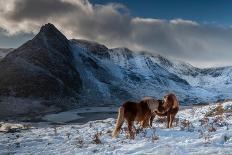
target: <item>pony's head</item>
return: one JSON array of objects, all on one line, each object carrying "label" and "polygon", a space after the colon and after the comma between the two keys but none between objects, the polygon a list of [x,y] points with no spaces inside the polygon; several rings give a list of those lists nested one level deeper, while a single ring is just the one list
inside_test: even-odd
[{"label": "pony's head", "polygon": [[164,112],[164,108],[163,107],[164,101],[162,100],[157,100],[159,104],[158,108],[158,112],[163,113]]},{"label": "pony's head", "polygon": [[162,108],[163,112],[167,112],[172,106],[172,102],[170,100],[170,94],[166,95],[163,97],[163,103]]}]

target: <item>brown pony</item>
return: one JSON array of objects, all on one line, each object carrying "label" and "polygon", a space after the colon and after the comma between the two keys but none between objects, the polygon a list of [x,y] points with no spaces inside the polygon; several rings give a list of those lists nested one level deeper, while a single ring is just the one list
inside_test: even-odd
[{"label": "brown pony", "polygon": [[128,102],[123,103],[123,105],[119,108],[118,112],[118,116],[115,128],[112,134],[113,137],[117,137],[119,134],[121,128],[125,120],[127,121],[130,138],[134,139],[134,132],[132,131],[132,127],[134,127],[134,121],[136,121],[140,123],[143,129],[144,128],[149,126],[149,121],[153,113],[158,110],[158,105],[159,105],[158,101],[149,97],[147,97],[138,103],[128,101]]},{"label": "brown pony", "polygon": [[151,117],[150,120],[150,124],[152,127],[152,122],[156,115],[161,116],[167,116],[167,128],[172,128],[172,124],[175,117],[175,116],[179,110],[179,103],[177,99],[176,95],[171,93],[172,94],[168,94],[163,97],[163,101],[159,100],[159,104],[158,111],[155,111]]}]

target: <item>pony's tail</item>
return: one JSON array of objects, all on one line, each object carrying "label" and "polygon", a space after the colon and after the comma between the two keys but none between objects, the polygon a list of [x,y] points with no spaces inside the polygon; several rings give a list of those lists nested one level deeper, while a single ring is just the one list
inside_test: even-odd
[{"label": "pony's tail", "polygon": [[118,116],[115,128],[112,134],[112,137],[116,138],[118,136],[120,132],[120,130],[123,124],[124,120],[124,107],[120,107],[118,110]]}]

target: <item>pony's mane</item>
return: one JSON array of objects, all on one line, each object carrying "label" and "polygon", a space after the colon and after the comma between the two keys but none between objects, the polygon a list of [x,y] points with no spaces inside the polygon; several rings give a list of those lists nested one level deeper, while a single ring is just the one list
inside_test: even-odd
[{"label": "pony's mane", "polygon": [[143,100],[150,100],[155,98],[152,97],[146,96],[141,99]]}]

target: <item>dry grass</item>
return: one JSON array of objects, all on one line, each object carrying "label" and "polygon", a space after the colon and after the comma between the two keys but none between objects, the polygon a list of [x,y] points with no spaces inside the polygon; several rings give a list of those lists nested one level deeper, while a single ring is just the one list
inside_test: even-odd
[{"label": "dry grass", "polygon": [[224,109],[222,105],[223,104],[219,104],[215,109],[215,115],[222,115],[224,113]]},{"label": "dry grass", "polygon": [[53,128],[54,134],[56,137],[57,135],[57,126],[55,125],[51,128]]},{"label": "dry grass", "polygon": [[99,137],[103,134],[100,132],[98,132],[94,134],[92,142],[94,144],[101,144],[102,143]]},{"label": "dry grass", "polygon": [[152,138],[152,142],[154,142],[160,139],[159,138],[159,137],[155,135],[153,135]]},{"label": "dry grass", "polygon": [[232,137],[230,137],[226,135],[224,137],[224,142],[226,142]]},{"label": "dry grass", "polygon": [[218,115],[222,115],[225,111],[222,105],[222,104],[219,103],[216,107],[217,108],[211,109],[208,113],[207,112],[205,116],[208,117],[212,117]]},{"label": "dry grass", "polygon": [[139,128],[135,129],[135,131],[136,135],[140,134],[143,130],[142,128]]},{"label": "dry grass", "polygon": [[76,142],[77,146],[77,147],[82,148],[84,146],[84,142],[82,138],[78,137],[80,138],[77,138],[77,144]]},{"label": "dry grass", "polygon": [[201,124],[200,125],[202,126],[208,124],[209,120],[209,118],[208,117],[204,117],[204,118],[199,120],[199,121]]},{"label": "dry grass", "polygon": [[209,127],[208,130],[210,132],[215,132],[216,130],[216,129],[213,125]]},{"label": "dry grass", "polygon": [[195,131],[194,130],[194,127],[190,121],[186,119],[182,121],[180,121],[180,126],[181,130],[185,130],[191,132]]},{"label": "dry grass", "polygon": [[72,133],[66,133],[67,138],[69,139],[71,134]]},{"label": "dry grass", "polygon": [[167,122],[167,118],[165,117],[158,117],[155,121],[155,123],[160,123],[161,124],[162,123],[166,123]]}]

